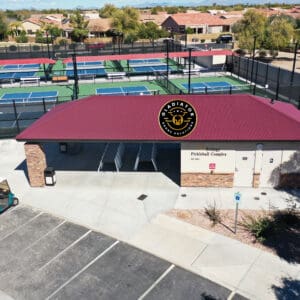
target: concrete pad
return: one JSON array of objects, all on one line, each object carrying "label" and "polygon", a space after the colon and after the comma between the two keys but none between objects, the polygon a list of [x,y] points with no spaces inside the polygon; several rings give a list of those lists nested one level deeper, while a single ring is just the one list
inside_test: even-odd
[{"label": "concrete pad", "polygon": [[[258,258],[253,265],[246,274],[243,279],[238,286],[238,291],[250,295],[256,299],[278,299],[275,291],[280,289],[282,287],[284,279],[288,279],[296,278],[300,268],[299,264],[291,264],[281,259],[276,256],[269,253],[263,252]],[[286,298],[282,293],[282,299],[290,299]],[[298,290],[300,293],[300,286],[298,283]]]},{"label": "concrete pad", "polygon": [[13,298],[7,294],[0,290],[0,299],[3,300],[13,300]]},{"label": "concrete pad", "polygon": [[156,281],[170,265],[169,263],[125,244],[119,243],[87,269],[67,285],[52,298],[55,299],[82,299],[82,297],[89,299],[136,299]]},{"label": "concrete pad", "polygon": [[192,263],[198,256],[203,250],[207,245],[199,240],[198,240],[172,230],[166,229],[154,224],[150,224],[142,230],[132,239],[128,242],[146,251],[184,267],[189,267]]},{"label": "concrete pad", "polygon": [[260,250],[250,247],[239,242],[237,244],[234,240],[232,243],[220,244],[215,243],[207,246],[197,259],[193,262],[193,269],[197,270],[201,272],[201,274],[206,274],[210,278],[226,284],[233,287],[237,286],[252,264],[258,256],[260,254]]},{"label": "concrete pad", "polygon": [[[215,202],[217,207],[220,209],[235,209],[234,193],[239,191],[243,196],[239,205],[239,209],[262,209],[266,210],[273,209],[283,209],[287,207],[286,199],[290,199],[291,194],[285,191],[280,191],[269,188],[260,188],[256,189],[252,188],[211,188],[185,187],[180,189],[179,196],[176,203],[175,208],[180,209],[202,209]],[[266,195],[262,195],[262,193],[266,193]],[[184,193],[185,197],[181,197]]]},{"label": "concrete pad", "polygon": [[167,299],[178,300],[186,299],[190,300],[209,299],[227,299],[231,291],[208,280],[177,267],[170,271],[154,288],[144,299],[151,300],[163,300]]},{"label": "concrete pad", "polygon": [[90,262],[108,247],[113,244],[114,240],[99,233],[91,232],[87,236],[56,258],[42,268],[34,271],[28,274],[23,274],[13,281],[6,282],[6,286],[1,289],[17,299],[44,299],[52,293]]}]

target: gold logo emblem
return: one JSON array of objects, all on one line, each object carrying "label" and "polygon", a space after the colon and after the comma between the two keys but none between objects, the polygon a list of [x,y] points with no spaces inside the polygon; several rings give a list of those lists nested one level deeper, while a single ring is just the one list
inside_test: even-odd
[{"label": "gold logo emblem", "polygon": [[186,136],[191,133],[195,126],[197,122],[197,118],[195,110],[190,104],[185,101],[181,100],[172,100],[165,104],[161,109],[159,115],[159,120],[160,126],[165,133],[170,136],[175,137],[182,137]]}]

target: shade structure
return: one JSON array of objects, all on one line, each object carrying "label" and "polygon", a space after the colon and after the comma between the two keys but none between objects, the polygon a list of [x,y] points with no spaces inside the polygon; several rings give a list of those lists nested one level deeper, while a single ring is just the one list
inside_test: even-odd
[{"label": "shade structure", "polygon": [[[166,95],[144,96],[93,96],[59,105],[54,108],[18,135],[16,139],[20,141],[176,141],[300,141],[300,111],[290,104],[281,102],[273,102],[268,99],[246,94],[223,95]],[[169,136],[162,129],[159,123],[159,115],[162,108],[168,101],[183,100],[192,105],[197,115],[197,124],[189,135],[179,138]]]},{"label": "shade structure", "polygon": [[[136,54],[123,54],[119,55],[87,56],[77,56],[76,58],[77,62],[99,61],[114,60],[122,60],[141,59],[164,58],[166,58],[166,53],[164,52],[162,53],[158,53]],[[232,51],[228,50],[213,50],[211,51],[192,51],[192,57],[208,56],[223,55],[232,55],[233,53]],[[181,58],[179,57],[185,58],[183,57],[188,58],[189,56],[189,52],[187,51],[185,52],[170,52],[169,54],[169,58]],[[72,58],[67,58],[62,61],[66,63],[72,62]]]}]

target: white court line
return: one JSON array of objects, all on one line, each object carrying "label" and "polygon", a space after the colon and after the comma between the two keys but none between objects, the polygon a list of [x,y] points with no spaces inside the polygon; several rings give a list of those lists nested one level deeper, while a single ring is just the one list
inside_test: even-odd
[{"label": "white court line", "polygon": [[119,243],[119,241],[115,241],[115,242],[101,253],[89,263],[78,272],[75,274],[68,280],[56,290],[50,295],[45,299],[48,300],[56,294],[72,281],[77,277],[89,267],[100,258],[103,256],[115,246]]},{"label": "white court line", "polygon": [[173,264],[156,280],[138,299],[139,300],[141,300],[145,298],[157,285],[163,278],[167,276],[167,274],[176,266]]},{"label": "white court line", "polygon": [[65,248],[50,260],[45,264],[38,269],[38,271],[40,271],[44,269],[46,267],[52,262],[63,254],[67,251],[77,243],[84,238],[91,232],[93,231],[91,230],[88,231],[68,246]]}]

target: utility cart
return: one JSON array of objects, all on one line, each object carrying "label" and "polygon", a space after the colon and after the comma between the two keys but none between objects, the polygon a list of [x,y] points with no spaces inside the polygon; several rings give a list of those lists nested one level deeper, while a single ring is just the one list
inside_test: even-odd
[{"label": "utility cart", "polygon": [[19,202],[19,201],[11,191],[7,180],[3,178],[0,177],[0,214],[10,207],[13,206],[17,205]]}]

